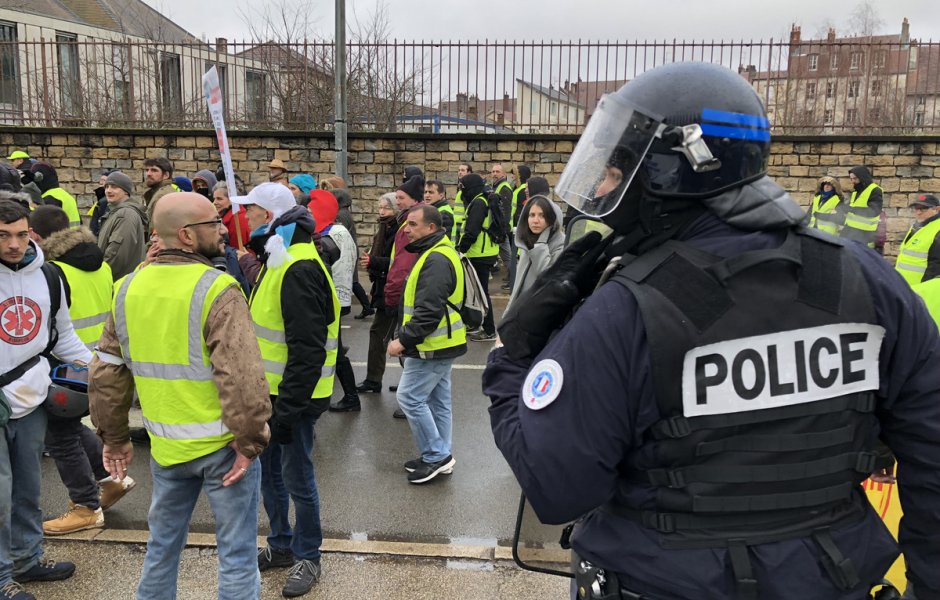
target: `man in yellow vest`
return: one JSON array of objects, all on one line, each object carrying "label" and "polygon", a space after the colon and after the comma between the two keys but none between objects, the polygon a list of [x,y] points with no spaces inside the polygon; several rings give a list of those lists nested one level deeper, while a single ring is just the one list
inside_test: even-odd
[{"label": "man in yellow vest", "polygon": [[[52,206],[40,206],[31,214],[31,237],[40,245],[46,258],[60,275],[75,332],[89,350],[93,350],[101,336],[110,308],[113,283],[111,272],[89,229],[70,229],[68,217],[62,209]],[[43,530],[46,535],[62,535],[104,526],[104,510],[108,509],[136,485],[130,476],[119,482],[113,479],[102,465],[102,443],[96,434],[81,422],[81,417],[65,418],[50,414],[47,428],[46,447],[68,492],[70,502],[68,509],[61,517],[43,522]]]},{"label": "man in yellow vest", "polygon": [[443,225],[442,227],[446,235],[453,241],[454,225],[454,211],[446,197],[444,183],[439,180],[430,180],[425,183],[424,198],[424,202],[438,209],[441,214]]},{"label": "man in yellow vest", "polygon": [[919,197],[909,205],[913,209],[915,221],[905,236],[900,247],[895,267],[904,279],[912,286],[940,275],[940,244],[934,243],[940,234],[940,200],[934,195],[926,194]]},{"label": "man in yellow vest", "polygon": [[144,424],[151,439],[152,500],[148,516],[149,540],[136,598],[142,600],[175,597],[181,552],[186,542],[189,521],[201,491],[205,491],[214,514],[219,555],[219,599],[260,598],[260,575],[257,570],[256,545],[261,469],[256,459],[270,439],[267,421],[271,413],[260,352],[253,333],[247,302],[235,279],[213,267],[210,259],[221,255],[221,237],[225,231],[212,203],[198,193],[167,193],[155,208],[153,224],[163,245],[153,262],[117,281],[109,315],[92,364],[89,385],[91,417],[104,443],[103,458],[106,469],[119,482],[126,477],[134,452],[128,436],[128,415],[135,386],[139,396]]},{"label": "man in yellow vest", "polygon": [[[272,443],[262,456],[262,497],[271,527],[267,547],[257,551],[257,566],[261,571],[279,567],[290,567],[282,593],[286,598],[306,594],[321,577],[320,561],[322,538],[318,492],[312,458],[315,422],[330,406],[338,348],[340,305],[332,279],[313,242],[316,225],[306,206],[298,206],[290,190],[276,181],[257,185],[247,196],[231,198],[233,202],[243,204],[252,234],[248,246],[263,264],[249,302],[255,332],[260,347],[273,410],[271,423]],[[294,502],[295,528],[291,529],[288,512],[290,499]]]},{"label": "man in yellow vest", "polygon": [[42,204],[56,206],[63,209],[69,217],[69,227],[78,228],[82,223],[75,198],[60,186],[56,170],[52,165],[42,162],[37,162],[30,169],[29,179],[37,186],[41,193]]},{"label": "man in yellow vest", "polygon": [[816,195],[813,197],[810,209],[810,216],[809,227],[815,228],[833,235],[838,236],[846,218],[847,205],[844,201],[842,190],[838,180],[829,176],[825,176],[819,179]]},{"label": "man in yellow vest", "polygon": [[455,463],[452,453],[451,371],[455,359],[466,353],[466,331],[459,310],[464,300],[464,274],[458,254],[443,229],[441,213],[432,206],[425,204],[414,207],[407,215],[405,229],[410,242],[407,249],[420,255],[408,278],[402,299],[401,324],[397,337],[389,342],[388,353],[394,357],[404,357],[404,368],[397,392],[397,398],[411,428],[420,456],[403,464],[411,484],[423,484],[442,474],[451,474]]},{"label": "man in yellow vest", "polygon": [[856,240],[874,249],[881,212],[883,208],[883,195],[882,190],[874,181],[871,173],[865,166],[856,166],[849,170],[849,178],[854,187],[850,198],[844,226],[841,233],[841,237]]},{"label": "man in yellow vest", "polygon": [[[477,273],[488,303],[492,304],[488,289],[491,269],[495,265],[500,248],[494,241],[490,233],[491,219],[489,205],[484,194],[485,184],[481,176],[473,172],[461,178],[460,184],[467,209],[464,225],[460,238],[456,245],[458,250],[469,258]],[[493,317],[493,311],[488,311],[480,330],[469,334],[468,338],[472,341],[496,341],[496,329]]]}]

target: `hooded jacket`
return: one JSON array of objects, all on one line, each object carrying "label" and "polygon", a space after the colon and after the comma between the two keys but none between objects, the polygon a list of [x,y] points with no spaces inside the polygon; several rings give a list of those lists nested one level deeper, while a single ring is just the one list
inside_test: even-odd
[{"label": "hooded jacket", "polygon": [[115,281],[133,271],[145,258],[149,234],[149,224],[146,211],[141,203],[136,199],[129,197],[117,203],[109,204],[109,209],[102,219],[98,239],[98,246],[102,250],[104,260],[110,265]]},{"label": "hooded jacket", "polygon": [[[95,238],[91,231],[85,228],[64,230],[53,233],[41,243],[47,262],[58,261],[80,270],[91,273],[99,270],[105,262],[103,253],[98,246]],[[56,267],[60,272],[64,286],[67,303],[71,308],[72,303],[70,283],[58,267]]]},{"label": "hooded jacket", "polygon": [[209,198],[211,199],[214,188],[218,181],[214,173],[206,168],[196,173],[192,180],[194,189],[196,180],[203,180],[208,185]]},{"label": "hooded jacket", "polygon": [[368,272],[372,285],[371,291],[372,303],[375,308],[381,309],[385,308],[384,292],[390,261],[390,257],[399,225],[397,216],[389,216],[378,219],[378,230],[373,238],[372,248],[369,254],[370,258]]},{"label": "hooded jacket", "polygon": [[[875,187],[871,192],[866,207],[847,207],[849,212],[864,218],[874,218],[879,216],[883,209],[883,194],[880,187]],[[871,172],[865,166],[856,166],[848,171],[859,179],[853,191],[859,194],[874,182]],[[872,242],[876,236],[875,232],[866,232],[849,226],[842,228],[841,237],[856,240],[866,243]]]},{"label": "hooded jacket", "polygon": [[[0,262],[0,330],[0,373],[6,373],[42,352],[49,342],[50,328],[49,316],[51,305],[49,286],[41,268],[45,260],[43,251],[31,240],[24,259],[15,265]],[[44,356],[19,378],[2,388],[11,409],[13,419],[24,417],[35,410],[45,401],[50,383],[50,364]],[[81,361],[89,364],[93,355],[83,344],[73,329],[63,285],[59,309],[55,316],[58,340],[51,352],[65,362]]]},{"label": "hooded jacket", "polygon": [[528,228],[528,223],[522,223],[517,229],[514,237],[516,247],[519,252],[516,268],[516,275],[513,288],[507,306],[511,304],[513,300],[530,287],[541,273],[552,264],[564,248],[565,240],[565,235],[563,227],[563,216],[560,208],[555,202],[549,201],[555,214],[555,223],[540,234],[538,239],[531,249],[527,247],[524,237],[524,228]]}]

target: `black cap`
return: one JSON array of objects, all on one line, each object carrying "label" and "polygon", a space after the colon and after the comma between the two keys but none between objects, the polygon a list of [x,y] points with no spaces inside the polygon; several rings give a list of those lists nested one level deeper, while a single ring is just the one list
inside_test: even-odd
[{"label": "black cap", "polygon": [[912,202],[909,206],[913,207],[916,206],[927,208],[933,208],[940,207],[940,201],[936,196],[929,194],[919,196],[914,202]]}]

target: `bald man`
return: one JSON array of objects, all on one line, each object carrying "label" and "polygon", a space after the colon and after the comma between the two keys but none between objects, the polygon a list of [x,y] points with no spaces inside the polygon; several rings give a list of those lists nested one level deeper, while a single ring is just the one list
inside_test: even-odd
[{"label": "bald man", "polygon": [[103,442],[103,465],[116,480],[124,479],[134,455],[128,436],[128,414],[135,385],[151,444],[153,492],[148,521],[150,532],[143,572],[137,590],[137,600],[165,598],[176,585],[181,552],[187,537],[188,522],[201,490],[205,490],[214,514],[219,554],[219,598],[260,598],[260,580],[255,553],[261,476],[257,457],[268,444],[271,407],[260,354],[245,297],[233,278],[213,268],[210,258],[220,255],[220,240],[225,230],[212,203],[197,193],[181,192],[164,195],[155,207],[153,224],[163,246],[152,262],[116,283],[115,300],[91,368],[89,388],[91,417]]}]

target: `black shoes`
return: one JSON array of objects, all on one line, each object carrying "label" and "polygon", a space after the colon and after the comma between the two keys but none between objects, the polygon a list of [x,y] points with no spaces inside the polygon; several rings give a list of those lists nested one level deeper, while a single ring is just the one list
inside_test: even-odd
[{"label": "black shoes", "polygon": [[422,465],[422,460],[420,457],[415,459],[408,461],[404,463],[404,469],[409,473],[413,472]]},{"label": "black shoes", "polygon": [[321,576],[321,566],[319,560],[300,560],[294,564],[288,573],[287,580],[282,591],[283,597],[291,597],[302,596],[310,591],[313,585],[317,583]]},{"label": "black shoes", "polygon": [[129,436],[130,440],[133,444],[149,446],[151,442],[149,435],[145,428],[141,427],[135,428],[129,428]]},{"label": "black shoes", "polygon": [[354,319],[361,320],[371,316],[375,314],[375,309],[368,307],[363,307],[362,311],[358,314],[354,316]]},{"label": "black shoes", "polygon": [[280,550],[266,547],[258,550],[258,567],[260,572],[275,568],[284,568],[293,566],[295,563],[294,557],[291,550]]},{"label": "black shoes", "polygon": [[406,415],[404,413],[401,408],[397,408],[393,413],[393,418],[400,419],[406,419]]},{"label": "black shoes", "polygon": [[30,582],[58,581],[70,578],[74,574],[75,566],[72,562],[58,562],[44,557],[39,559],[39,562],[27,571],[12,578],[15,582],[20,584]]},{"label": "black shoes", "polygon": [[485,342],[496,341],[496,332],[489,334],[481,330],[480,332],[476,333],[471,333],[466,336],[468,341],[481,342]]},{"label": "black shoes", "polygon": [[388,389],[391,392],[397,392],[398,388],[398,385],[391,385],[393,386],[389,386]]},{"label": "black shoes", "polygon": [[343,397],[340,401],[335,404],[330,405],[329,411],[334,412],[353,412],[361,410],[361,405],[358,396],[352,396],[348,395]]},{"label": "black shoes", "polygon": [[367,380],[364,380],[356,386],[356,391],[360,393],[380,393],[382,386],[381,382],[375,382]]},{"label": "black shoes", "polygon": [[[439,475],[444,474],[451,474],[454,466],[456,462],[452,455],[449,455],[440,461],[433,463],[427,463],[422,460],[417,464],[415,469],[407,476],[409,483],[417,484],[421,484],[429,482]],[[406,463],[406,470],[411,462]]]}]

